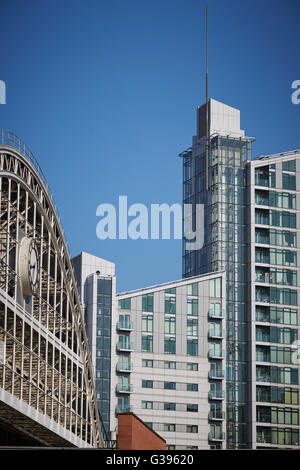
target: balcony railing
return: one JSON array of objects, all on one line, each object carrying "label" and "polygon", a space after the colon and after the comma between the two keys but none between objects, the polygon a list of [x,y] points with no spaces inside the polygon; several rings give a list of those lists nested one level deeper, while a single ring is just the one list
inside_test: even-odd
[{"label": "balcony railing", "polygon": [[225,433],[223,432],[215,432],[217,433],[210,432],[208,437],[210,441],[221,441],[225,440]]},{"label": "balcony railing", "polygon": [[270,264],[270,257],[268,256],[256,255],[255,257],[255,261],[259,263],[268,264]]},{"label": "balcony railing", "polygon": [[265,236],[263,236],[259,234],[256,233],[255,237],[255,241],[256,243],[265,244],[269,245],[269,237]]},{"label": "balcony railing", "polygon": [[132,406],[128,405],[120,405],[122,406],[117,406],[116,408],[116,412],[117,414],[122,413],[132,412],[133,410]]},{"label": "balcony railing", "polygon": [[222,359],[225,357],[225,351],[223,350],[216,350],[213,349],[209,350],[208,354],[209,358],[213,358]]},{"label": "balcony railing", "polygon": [[262,273],[258,271],[256,271],[255,276],[255,282],[265,283],[269,283],[272,282],[272,279],[270,279],[270,274],[268,272]]},{"label": "balcony railing", "polygon": [[219,399],[221,400],[225,398],[225,392],[223,391],[210,391],[209,394],[209,399]]},{"label": "balcony railing", "polygon": [[119,362],[117,365],[117,371],[122,372],[132,372],[133,368],[133,367],[132,363],[125,363]]},{"label": "balcony railing", "polygon": [[213,411],[209,412],[209,419],[214,420],[221,420],[225,419],[225,412],[223,411],[219,411],[220,410],[216,411]]},{"label": "balcony railing", "polygon": [[133,323],[131,322],[117,322],[117,329],[120,330],[125,330],[129,331],[133,330]]},{"label": "balcony railing", "polygon": [[133,391],[133,386],[130,384],[117,384],[116,390],[120,393],[132,393]]},{"label": "balcony railing", "polygon": [[209,378],[214,379],[223,379],[225,376],[225,372],[222,370],[210,370],[209,373]]},{"label": "balcony railing", "polygon": [[266,334],[258,333],[256,333],[256,341],[261,342],[270,342],[270,335]]},{"label": "balcony railing", "polygon": [[258,205],[262,205],[269,206],[269,200],[270,199],[266,198],[256,195],[255,199],[255,203]]},{"label": "balcony railing", "polygon": [[256,381],[259,382],[271,382],[271,378],[270,375],[259,375],[257,376],[256,377]]},{"label": "balcony railing", "polygon": [[257,302],[270,303],[270,296],[266,294],[260,294],[256,293],[256,297],[255,298]]},{"label": "balcony railing", "polygon": [[209,331],[209,337],[212,338],[224,338],[225,336],[225,332],[222,330],[211,328]]},{"label": "balcony railing", "polygon": [[263,362],[270,363],[270,354],[262,354],[259,352],[257,352],[256,355],[256,362]]},{"label": "balcony railing", "polygon": [[256,321],[259,322],[270,322],[270,315],[269,313],[263,314],[257,312],[256,315]]},{"label": "balcony railing", "polygon": [[269,187],[269,176],[264,177],[264,176],[256,174],[255,177],[255,185],[267,187]]},{"label": "balcony railing", "polygon": [[209,311],[208,315],[210,319],[211,318],[224,318],[224,313],[221,311]]},{"label": "balcony railing", "polygon": [[117,350],[122,351],[132,351],[134,348],[132,343],[123,343],[119,342],[118,344],[117,342]]}]

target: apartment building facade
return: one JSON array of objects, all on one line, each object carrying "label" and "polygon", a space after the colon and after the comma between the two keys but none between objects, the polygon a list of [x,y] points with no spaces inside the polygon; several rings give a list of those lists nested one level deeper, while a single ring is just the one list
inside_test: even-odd
[{"label": "apartment building facade", "polygon": [[[226,287],[224,272],[182,280],[116,295],[115,290],[116,281],[114,264],[86,253],[82,253],[72,260],[85,313],[86,326],[96,385],[96,398],[108,438],[115,438],[117,433],[118,413],[132,412],[166,440],[168,449],[205,449],[225,447],[225,358],[226,342],[224,329],[225,309],[224,291]],[[112,283],[106,291],[105,309],[100,301],[102,294],[100,287],[104,281]]]},{"label": "apartment building facade", "polygon": [[266,447],[293,448],[299,446],[299,420],[297,408],[299,404],[299,364],[293,363],[298,335],[299,313],[298,287],[299,279],[298,269],[299,263],[298,255],[300,222],[299,217],[299,150],[251,160],[251,148],[254,138],[246,137],[244,131],[240,129],[240,111],[211,99],[208,106],[209,148],[207,163],[205,150],[206,138],[206,105],[197,109],[197,134],[193,139],[192,147],[180,154],[183,161],[183,203],[194,204],[194,217],[196,204],[204,204],[205,222],[204,244],[200,250],[188,251],[183,239],[183,277],[188,277],[224,269],[226,273],[226,336],[227,340],[226,361],[226,373],[227,379],[226,402],[227,448],[251,448]]},{"label": "apartment building facade", "polygon": [[196,449],[225,448],[225,383],[224,362],[225,342],[224,325],[225,303],[222,294],[225,288],[225,279],[224,272],[170,283],[117,295],[118,305],[118,316],[111,326],[116,330],[118,337],[115,360],[111,368],[117,372],[113,377],[115,392],[112,398],[111,421],[113,429],[117,412],[132,411],[165,439],[169,449]]},{"label": "apartment building facade", "polygon": [[299,360],[297,356],[299,333],[300,239],[300,152],[296,151],[263,157],[259,157],[248,164],[249,211],[250,259],[249,267],[250,287],[249,292],[251,321],[249,327],[250,340],[251,384],[252,448],[274,447],[299,448],[299,415],[300,411],[299,400]]},{"label": "apartment building facade", "polygon": [[101,430],[107,442],[110,440],[110,418],[111,396],[111,363],[115,340],[115,334],[111,327],[112,323],[112,318],[115,314],[115,299],[116,287],[115,264],[108,261],[85,252],[83,252],[72,259],[80,297],[84,314],[86,329],[88,338],[89,350],[93,367],[93,372],[95,383],[97,404],[102,418],[102,424],[105,428]]}]

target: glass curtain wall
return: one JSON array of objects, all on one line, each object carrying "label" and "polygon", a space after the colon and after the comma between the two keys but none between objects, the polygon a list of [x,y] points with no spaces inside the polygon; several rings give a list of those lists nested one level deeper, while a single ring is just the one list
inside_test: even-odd
[{"label": "glass curtain wall", "polygon": [[[249,437],[247,383],[247,356],[245,279],[246,265],[246,187],[245,162],[251,159],[251,139],[236,139],[217,135],[210,141],[209,170],[209,191],[205,186],[205,152],[199,153],[196,147],[182,154],[184,182],[183,197],[183,203],[204,204],[204,218],[205,230],[203,247],[197,251],[187,251],[183,241],[183,276],[187,277],[219,270],[226,270],[227,282],[227,304],[226,321],[227,343],[226,359],[227,369],[227,389],[226,393],[227,407],[227,448],[247,448],[249,444]],[[269,175],[262,174],[260,178],[267,178],[269,183]]]}]

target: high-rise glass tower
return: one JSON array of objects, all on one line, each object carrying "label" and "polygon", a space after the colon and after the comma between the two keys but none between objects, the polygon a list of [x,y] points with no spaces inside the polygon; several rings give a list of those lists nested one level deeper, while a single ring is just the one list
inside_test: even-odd
[{"label": "high-rise glass tower", "polygon": [[227,304],[226,321],[227,343],[226,359],[227,369],[227,388],[226,392],[227,408],[227,431],[226,435],[228,448],[246,448],[250,446],[249,428],[250,424],[249,403],[249,357],[247,349],[247,262],[247,212],[246,165],[251,159],[251,143],[253,139],[245,136],[245,132],[240,129],[240,114],[238,110],[214,100],[209,100],[208,107],[209,151],[208,156],[208,188],[206,188],[206,105],[199,107],[197,111],[197,135],[193,137],[192,147],[180,154],[183,161],[183,203],[193,205],[194,220],[196,212],[196,204],[204,204],[204,244],[200,250],[187,250],[183,240],[183,278],[225,269],[227,281]]},{"label": "high-rise glass tower", "polygon": [[[197,110],[197,134],[193,139],[192,147],[180,154],[183,161],[183,202],[193,206],[193,219],[197,217],[196,204],[204,204],[204,244],[199,250],[188,250],[187,240],[183,239],[183,278],[223,270],[226,274],[226,448],[299,448],[299,394],[300,390],[299,373],[300,241],[300,150],[251,159],[251,145],[253,138],[246,137],[240,126],[240,111],[213,100],[208,102],[208,155],[206,155],[206,104]],[[193,220],[196,236],[202,238],[197,220]]]}]

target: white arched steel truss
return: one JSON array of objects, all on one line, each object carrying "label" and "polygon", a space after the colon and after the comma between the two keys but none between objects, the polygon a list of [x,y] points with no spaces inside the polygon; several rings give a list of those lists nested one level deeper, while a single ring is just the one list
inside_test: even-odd
[{"label": "white arched steel truss", "polygon": [[[0,358],[0,423],[11,426],[34,439],[43,446],[103,447],[104,443],[100,417],[97,409],[91,363],[79,297],[68,250],[54,204],[45,179],[38,164],[29,149],[12,133],[0,130]],[[37,288],[33,295],[23,295],[19,256],[21,241],[24,237],[34,240],[39,259]]]}]

